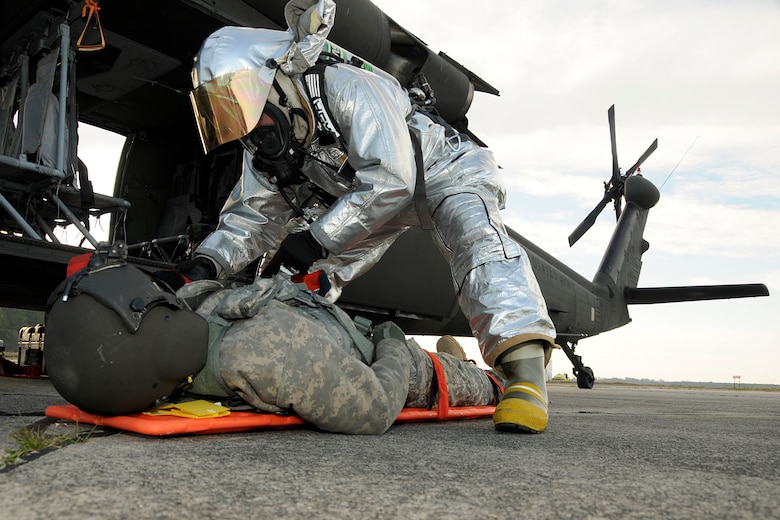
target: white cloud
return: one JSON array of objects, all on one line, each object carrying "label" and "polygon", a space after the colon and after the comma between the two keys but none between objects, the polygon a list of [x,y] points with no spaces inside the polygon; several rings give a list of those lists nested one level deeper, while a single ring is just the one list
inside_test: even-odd
[{"label": "white cloud", "polygon": [[[651,245],[645,256],[640,286],[765,282],[773,293],[780,290],[780,250],[780,103],[776,102],[780,86],[780,4],[773,0],[734,2],[695,0],[658,3],[610,0],[490,1],[481,9],[464,0],[415,2],[400,0],[376,0],[398,23],[424,39],[435,51],[442,50],[501,91],[500,98],[477,93],[469,115],[470,128],[490,145],[502,167],[509,197],[504,217],[507,224],[590,279],[613,230],[615,216],[609,205],[589,232],[571,249],[565,238],[603,196],[603,184],[612,174],[606,110],[615,103],[619,166],[627,170],[657,136],[660,145],[642,167],[642,174],[662,188],[660,203],[651,210],[645,236]],[[631,307],[632,324],[581,342],[579,352],[600,376],[728,381],[740,372],[745,382],[779,382],[775,367],[780,363],[780,351],[768,328],[780,311],[776,295],[765,298]],[[556,372],[569,371],[570,364],[561,353],[555,353]]]}]

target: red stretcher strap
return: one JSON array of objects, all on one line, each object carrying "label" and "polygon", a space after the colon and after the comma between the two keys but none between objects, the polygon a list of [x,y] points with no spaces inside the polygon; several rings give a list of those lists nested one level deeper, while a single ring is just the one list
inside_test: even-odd
[{"label": "red stretcher strap", "polygon": [[438,394],[437,407],[439,420],[443,420],[447,417],[449,410],[449,400],[448,389],[445,372],[438,357],[431,352],[424,350],[424,351],[431,359],[433,363],[434,372],[436,376],[436,380],[438,385]]}]

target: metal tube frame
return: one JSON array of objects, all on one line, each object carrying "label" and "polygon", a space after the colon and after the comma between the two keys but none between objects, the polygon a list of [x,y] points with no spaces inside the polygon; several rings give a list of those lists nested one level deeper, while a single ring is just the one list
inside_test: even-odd
[{"label": "metal tube frame", "polygon": [[[59,101],[59,111],[57,123],[58,131],[56,149],[56,164],[54,168],[28,161],[23,157],[0,155],[0,165],[8,167],[13,170],[19,170],[35,173],[45,177],[38,183],[39,187],[52,186],[44,192],[45,196],[58,207],[68,221],[75,226],[84,237],[97,249],[98,242],[76,216],[58,196],[55,185],[66,178],[66,163],[67,157],[66,142],[69,90],[69,77],[71,60],[70,45],[71,41],[70,26],[63,22],[59,27],[60,42]],[[41,236],[25,219],[8,200],[5,196],[0,193],[0,205],[18,224],[24,233],[37,240],[44,240]],[[49,226],[45,224],[39,214],[36,221],[53,241],[59,243]],[[23,80],[26,79],[27,68],[25,65],[22,69]],[[21,184],[8,179],[6,185],[15,184]],[[19,113],[20,125],[23,114]]]}]

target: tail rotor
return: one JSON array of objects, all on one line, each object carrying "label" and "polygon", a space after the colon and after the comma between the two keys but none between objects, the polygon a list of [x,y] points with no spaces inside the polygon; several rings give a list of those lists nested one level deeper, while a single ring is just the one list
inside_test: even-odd
[{"label": "tail rotor", "polygon": [[637,171],[645,160],[654,152],[658,145],[657,139],[652,143],[639,159],[625,174],[621,174],[617,156],[614,105],[608,109],[608,117],[610,134],[612,158],[612,175],[609,181],[604,183],[604,195],[602,199],[595,207],[568,237],[569,245],[573,246],[595,223],[597,218],[609,202],[613,202],[617,220],[622,212],[622,202],[626,179]]}]

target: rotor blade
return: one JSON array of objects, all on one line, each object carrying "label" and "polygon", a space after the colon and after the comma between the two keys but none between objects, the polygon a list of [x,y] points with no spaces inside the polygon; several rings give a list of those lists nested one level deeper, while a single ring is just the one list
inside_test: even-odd
[{"label": "rotor blade", "polygon": [[616,220],[619,220],[620,217],[622,212],[622,195],[621,197],[620,195],[615,198],[614,205],[616,216]]},{"label": "rotor blade", "polygon": [[609,194],[605,194],[604,198],[599,203],[577,227],[569,236],[568,239],[570,247],[590,229],[594,225],[597,218],[601,211],[606,207],[607,203],[611,200],[611,196]]},{"label": "rotor blade", "polygon": [[612,182],[614,186],[617,182],[620,175],[619,166],[617,157],[616,136],[615,124],[614,103],[608,110],[608,116],[612,158]]},{"label": "rotor blade", "polygon": [[658,143],[657,137],[650,146],[633,166],[627,171],[626,176],[627,177],[633,174],[650,155],[657,149]]}]

